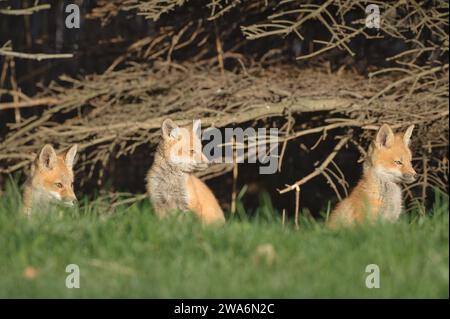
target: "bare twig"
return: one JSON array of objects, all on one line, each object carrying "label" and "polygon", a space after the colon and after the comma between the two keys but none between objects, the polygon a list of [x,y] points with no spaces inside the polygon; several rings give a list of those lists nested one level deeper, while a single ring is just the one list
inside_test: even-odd
[{"label": "bare twig", "polygon": [[280,194],[283,194],[289,191],[296,189],[318,175],[322,174],[325,169],[331,162],[337,154],[342,147],[347,143],[350,138],[350,136],[348,136],[341,139],[334,148],[333,150],[322,163],[322,164],[311,173],[301,179],[295,183],[279,191]]}]

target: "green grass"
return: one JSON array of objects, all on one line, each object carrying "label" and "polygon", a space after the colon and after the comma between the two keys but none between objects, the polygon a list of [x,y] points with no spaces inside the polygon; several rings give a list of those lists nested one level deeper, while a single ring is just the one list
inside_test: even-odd
[{"label": "green grass", "polygon": [[[258,216],[250,219],[235,217],[222,227],[204,227],[192,219],[186,218],[182,221],[176,218],[160,221],[155,218],[146,201],[122,209],[111,215],[106,215],[100,203],[83,204],[80,210],[55,211],[26,218],[18,213],[20,197],[15,189],[11,188],[0,198],[0,298],[40,297],[47,298],[196,298],[251,298],[417,298],[449,298],[449,259],[448,196],[437,196],[436,205],[427,217],[405,217],[396,224],[379,224],[338,231],[327,230],[322,224],[303,219],[298,231],[290,223],[282,227],[280,219],[273,214],[267,197],[262,198],[262,206],[256,212]],[[65,285],[66,275],[65,269],[68,264],[76,264],[80,267],[81,279],[79,289],[68,289]],[[365,285],[366,274],[365,269],[368,264],[378,264],[380,271],[380,289],[368,289]],[[24,273],[26,268],[36,270],[27,277]],[[240,215],[246,214],[239,205]]]}]

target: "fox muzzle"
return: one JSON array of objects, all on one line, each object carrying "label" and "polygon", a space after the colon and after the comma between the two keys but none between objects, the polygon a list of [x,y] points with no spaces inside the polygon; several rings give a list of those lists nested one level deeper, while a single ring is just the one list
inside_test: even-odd
[{"label": "fox muzzle", "polygon": [[402,177],[402,180],[407,183],[411,183],[415,181],[417,178],[417,173],[404,173]]}]

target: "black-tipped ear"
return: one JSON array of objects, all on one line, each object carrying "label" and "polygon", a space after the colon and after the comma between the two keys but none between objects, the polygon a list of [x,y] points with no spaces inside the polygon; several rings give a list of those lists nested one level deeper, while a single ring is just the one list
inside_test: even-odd
[{"label": "black-tipped ear", "polygon": [[385,124],[383,124],[379,130],[376,137],[375,144],[379,147],[384,147],[388,148],[392,146],[394,141],[394,134],[392,130],[389,125]]},{"label": "black-tipped ear", "polygon": [[406,146],[409,146],[410,142],[410,141],[414,127],[414,125],[410,125],[407,129],[404,134],[403,140]]},{"label": "black-tipped ear", "polygon": [[161,128],[163,138],[168,139],[176,139],[178,134],[178,130],[179,128],[171,119],[167,119],[163,121]]},{"label": "black-tipped ear", "polygon": [[78,144],[75,144],[69,148],[66,153],[64,157],[65,163],[70,169],[72,169],[77,151],[78,146],[76,145]]},{"label": "black-tipped ear", "polygon": [[54,149],[51,145],[47,144],[41,149],[39,153],[38,160],[39,166],[47,169],[51,169],[53,168],[56,161],[56,153]]}]

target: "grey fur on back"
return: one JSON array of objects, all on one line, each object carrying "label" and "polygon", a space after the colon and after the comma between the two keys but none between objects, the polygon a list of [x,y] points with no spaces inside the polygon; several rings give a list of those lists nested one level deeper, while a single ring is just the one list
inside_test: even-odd
[{"label": "grey fur on back", "polygon": [[186,186],[187,174],[183,172],[175,166],[168,163],[163,154],[162,144],[160,144],[156,150],[154,162],[147,175],[147,190],[154,208],[157,215],[162,216],[173,210],[179,210],[183,211],[188,210],[188,203]]}]

